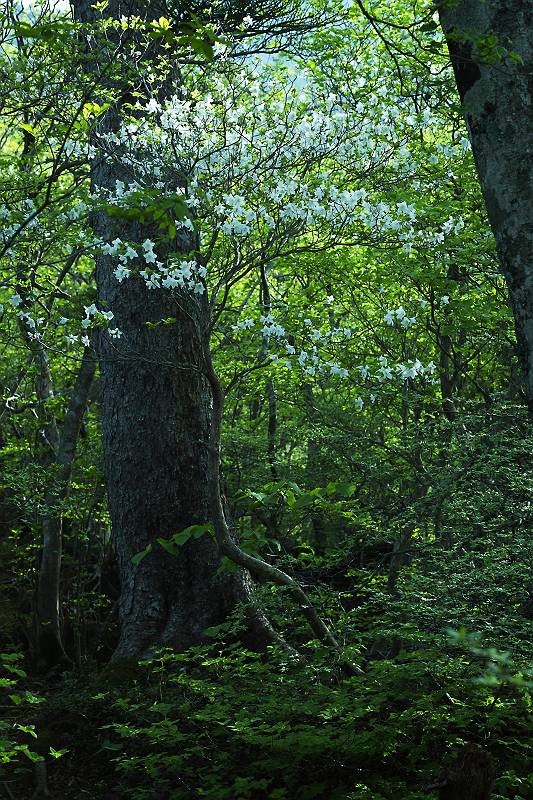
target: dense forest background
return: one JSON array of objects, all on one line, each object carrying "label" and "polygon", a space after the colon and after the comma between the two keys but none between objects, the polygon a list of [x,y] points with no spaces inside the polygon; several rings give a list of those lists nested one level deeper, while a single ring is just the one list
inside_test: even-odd
[{"label": "dense forest background", "polygon": [[327,0],[217,4],[108,0],[60,5],[2,0],[0,24],[0,380],[0,797],[310,800],[533,800],[532,650],[533,598],[533,284],[532,18],[529,0]]}]

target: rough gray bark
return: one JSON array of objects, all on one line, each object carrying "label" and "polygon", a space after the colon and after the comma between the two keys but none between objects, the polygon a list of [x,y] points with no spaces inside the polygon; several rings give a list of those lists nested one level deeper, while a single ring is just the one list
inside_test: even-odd
[{"label": "rough gray bark", "polygon": [[[529,413],[533,414],[533,79],[533,21],[531,0],[441,0],[437,3],[443,30],[446,36],[490,224],[494,233],[503,273],[507,282],[515,323],[520,358],[523,365]],[[489,49],[487,36],[496,36],[496,48]]]},{"label": "rough gray bark", "polygon": [[[148,291],[141,279],[132,278],[120,286],[113,276],[109,257],[98,259],[97,276],[100,301],[113,309],[117,326],[124,332],[118,345],[103,335],[101,343],[102,421],[104,462],[111,519],[121,581],[121,635],[115,657],[136,657],[155,646],[172,646],[182,650],[202,641],[204,628],[220,623],[239,599],[236,575],[216,574],[220,563],[216,544],[207,536],[186,543],[176,558],[155,543],[158,537],[167,538],[193,524],[208,522],[208,445],[210,425],[210,391],[201,372],[196,329],[206,331],[209,321],[206,306],[181,297],[182,314],[168,291]],[[176,315],[177,323],[150,328],[145,323]],[[152,543],[153,551],[135,567],[132,558]],[[98,232],[109,236],[108,219],[100,218]],[[127,231],[119,231],[127,239]]]},{"label": "rough gray bark", "polygon": [[[122,336],[118,341],[102,331],[99,348],[101,380],[103,449],[109,508],[121,582],[120,615],[120,639],[113,658],[137,658],[163,645],[182,650],[203,641],[205,629],[222,622],[239,601],[250,605],[251,632],[272,639],[274,634],[251,602],[251,582],[247,572],[219,573],[220,559],[218,546],[208,535],[185,543],[178,557],[168,554],[155,540],[169,537],[190,526],[210,521],[208,492],[211,392],[203,371],[202,352],[209,336],[210,312],[206,298],[164,289],[148,290],[143,279],[133,276],[120,284],[112,274],[117,263],[107,255],[97,257],[96,274],[99,307],[112,309]],[[111,218],[103,211],[93,214],[94,232],[108,242],[116,237],[137,242],[158,239],[158,229],[123,219]],[[92,165],[93,185],[114,189],[117,180],[131,181],[127,166],[101,158]],[[127,13],[157,19],[164,9],[139,2],[110,1],[105,15],[117,17]],[[157,245],[160,260],[170,251],[196,249],[193,239]],[[120,100],[104,117],[100,129],[111,130],[120,123]],[[92,22],[94,11],[89,0],[78,0],[75,11],[79,20]],[[131,559],[150,545],[152,549],[136,567]],[[169,317],[176,318],[175,324],[148,325]],[[124,98],[134,87],[126,81],[120,88]],[[159,87],[158,98],[163,101],[167,88]],[[98,52],[100,65],[106,54]]]}]

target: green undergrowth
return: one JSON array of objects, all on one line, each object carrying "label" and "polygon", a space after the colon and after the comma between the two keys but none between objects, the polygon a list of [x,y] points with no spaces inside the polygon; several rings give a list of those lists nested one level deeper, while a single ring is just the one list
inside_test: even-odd
[{"label": "green undergrowth", "polygon": [[93,798],[241,799],[268,800],[327,798],[333,800],[419,800],[437,797],[436,786],[462,744],[476,743],[493,754],[499,769],[493,800],[530,800],[533,796],[532,754],[531,677],[523,657],[488,646],[481,636],[459,630],[428,633],[411,623],[394,623],[390,617],[372,644],[347,649],[350,656],[364,667],[364,674],[345,678],[330,651],[313,641],[305,645],[306,664],[295,662],[276,649],[263,654],[246,651],[240,645],[218,642],[180,654],[167,650],[142,663],[119,662],[97,674],[90,666],[70,675],[39,711],[36,729],[48,748],[66,753],[50,768],[50,782],[87,788],[87,770],[98,768],[90,793]]},{"label": "green undergrowth", "polygon": [[[474,425],[447,438],[446,458],[426,459],[426,493],[411,491],[410,506],[390,510],[383,486],[363,503],[350,482],[338,481],[308,491],[282,481],[242,495],[243,513],[258,510],[291,534],[276,542],[252,524],[243,533],[243,545],[290,572],[299,580],[362,674],[347,677],[335,653],[309,638],[306,623],[284,588],[265,585],[257,588],[257,599],[275,626],[306,659],[294,662],[281,648],[258,654],[243,648],[238,636],[245,616],[240,609],[228,623],[210,631],[209,644],[180,654],[165,650],[145,661],[98,664],[88,659],[55,686],[26,674],[23,659],[10,652],[0,660],[3,715],[0,732],[0,778],[15,796],[30,797],[33,761],[46,760],[51,791],[65,800],[87,797],[93,800],[314,800],[438,800],[438,785],[463,746],[474,743],[494,758],[497,776],[491,800],[533,800],[532,636],[533,632],[533,539],[531,535],[532,440],[519,429],[511,433],[496,420],[489,447]],[[411,531],[397,574],[392,570],[391,551],[396,538],[406,529]],[[322,539],[310,535],[320,526]]]}]

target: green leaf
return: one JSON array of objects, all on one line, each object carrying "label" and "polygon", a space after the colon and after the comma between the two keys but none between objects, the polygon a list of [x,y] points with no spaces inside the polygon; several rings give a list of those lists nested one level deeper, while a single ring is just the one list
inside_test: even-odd
[{"label": "green leaf", "polygon": [[23,670],[19,668],[12,666],[8,664],[4,664],[3,666],[6,671],[12,674],[14,674],[18,676],[23,678],[27,677],[27,673]]},{"label": "green leaf", "polygon": [[177,555],[179,548],[192,539],[198,539],[206,534],[214,535],[213,525],[210,523],[205,524],[199,524],[190,526],[166,539],[158,537],[157,541],[166,551],[172,555]]},{"label": "green leaf", "polygon": [[0,660],[3,662],[10,662],[19,661],[23,659],[23,655],[20,653],[5,653],[0,655]]},{"label": "green leaf", "polygon": [[44,761],[44,757],[32,751],[31,751],[27,745],[23,745],[13,748],[16,750],[23,753],[26,757],[34,763],[38,763]]},{"label": "green leaf", "polygon": [[50,754],[53,758],[57,759],[69,752],[69,748],[64,748],[59,750],[55,750],[51,745],[49,750]]},{"label": "green leaf", "polygon": [[149,543],[146,548],[133,556],[131,560],[134,565],[138,566],[141,562],[152,550],[152,545],[153,544]]},{"label": "green leaf", "polygon": [[234,573],[239,572],[240,568],[237,564],[226,557],[223,557],[220,564],[219,568],[217,570],[217,574],[226,573]]},{"label": "green leaf", "polygon": [[34,738],[38,738],[33,725],[23,725],[16,723],[15,726],[17,729],[24,733],[26,733]]},{"label": "green leaf", "polygon": [[357,489],[357,485],[353,483],[343,482],[333,482],[329,483],[326,487],[326,491],[329,496],[337,495],[342,498],[347,498],[352,496]]},{"label": "green leaf", "polygon": [[189,44],[192,50],[202,56],[208,61],[212,61],[214,57],[214,53],[213,46],[208,40],[195,37],[191,37],[189,40]]},{"label": "green leaf", "polygon": [[168,325],[176,323],[177,319],[174,317],[168,317],[155,322],[148,321],[144,324],[149,328],[155,328],[161,325]]},{"label": "green leaf", "polygon": [[20,127],[25,131],[34,137],[36,137],[37,133],[37,129],[31,125],[27,123],[21,123]]},{"label": "green leaf", "polygon": [[118,743],[114,743],[110,740],[108,739],[104,739],[102,743],[102,749],[107,750],[114,751],[118,751],[122,750],[124,746],[123,745]]}]

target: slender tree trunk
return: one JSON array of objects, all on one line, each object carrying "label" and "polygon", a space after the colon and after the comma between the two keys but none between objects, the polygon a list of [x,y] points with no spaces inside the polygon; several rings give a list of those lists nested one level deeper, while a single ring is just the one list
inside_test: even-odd
[{"label": "slender tree trunk", "polygon": [[62,550],[62,534],[63,522],[62,505],[69,496],[72,468],[81,424],[86,408],[90,387],[95,373],[96,363],[94,353],[89,348],[85,350],[62,428],[58,427],[55,417],[46,408],[46,402],[53,397],[53,386],[45,349],[37,342],[35,355],[39,368],[36,388],[43,425],[40,431],[43,451],[42,462],[51,475],[45,493],[42,526],[43,538],[35,605],[35,633],[37,662],[43,667],[51,667],[68,660],[62,642],[60,604],[60,581]]},{"label": "slender tree trunk", "polygon": [[453,397],[454,383],[451,373],[451,366],[450,362],[453,344],[451,337],[447,334],[442,335],[438,333],[438,342],[440,351],[439,360],[439,376],[442,400],[442,409],[445,416],[449,421],[454,421],[457,414]]},{"label": "slender tree trunk", "polygon": [[503,273],[507,281],[521,359],[524,372],[529,413],[533,415],[533,148],[531,134],[533,127],[533,83],[531,75],[533,60],[533,21],[531,0],[460,0],[454,3],[441,0],[438,4],[441,23],[446,37],[490,223],[495,236]]},{"label": "slender tree trunk", "polygon": [[[319,482],[320,468],[320,452],[319,441],[314,433],[310,428],[307,441],[306,462],[305,468],[307,485],[309,489],[315,488]],[[310,516],[310,525],[312,537],[312,543],[320,547],[325,547],[328,543],[326,535],[326,530],[324,514],[320,511],[316,510],[312,510]],[[312,384],[305,382],[302,388],[304,402],[307,410],[308,424],[310,427],[316,414],[314,410],[315,405],[315,401]]]},{"label": "slender tree trunk", "polygon": [[[273,380],[269,377],[266,382],[265,387],[268,405],[267,448],[267,454],[271,477],[275,482],[278,478],[276,459],[277,427],[277,398]],[[272,307],[267,270],[263,264],[261,270],[260,297],[260,303],[262,307],[264,316],[270,315]],[[263,339],[259,354],[259,361],[263,361],[266,357],[267,351],[267,341],[264,337]]]},{"label": "slender tree trunk", "polygon": [[267,445],[267,453],[271,476],[274,481],[278,481],[277,458],[277,402],[276,391],[272,379],[268,378],[266,384],[266,391],[268,402],[268,427],[267,434],[268,438]]}]

